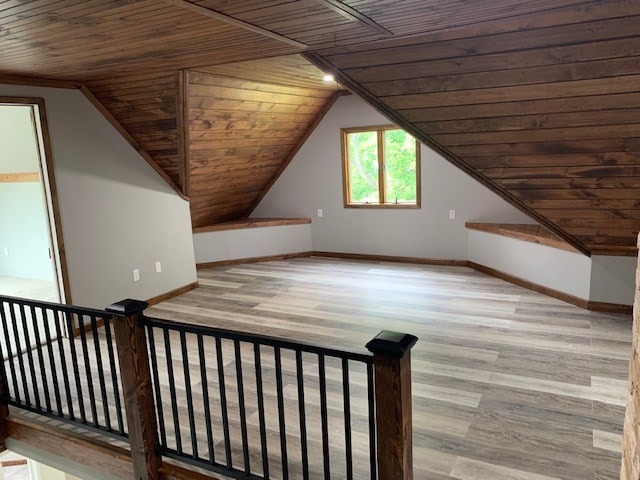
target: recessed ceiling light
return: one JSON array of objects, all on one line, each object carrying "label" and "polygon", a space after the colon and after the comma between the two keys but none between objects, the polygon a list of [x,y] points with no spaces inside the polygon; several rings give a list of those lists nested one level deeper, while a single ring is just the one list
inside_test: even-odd
[{"label": "recessed ceiling light", "polygon": [[323,78],[323,81],[329,83],[334,81],[334,76],[330,74],[325,74]]}]

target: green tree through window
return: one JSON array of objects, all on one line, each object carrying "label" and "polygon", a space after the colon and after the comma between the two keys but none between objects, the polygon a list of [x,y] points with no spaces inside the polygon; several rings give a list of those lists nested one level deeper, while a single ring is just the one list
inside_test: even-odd
[{"label": "green tree through window", "polygon": [[392,126],[387,127],[371,127],[352,129],[343,129],[343,162],[345,194],[345,206],[419,207],[419,146],[417,141],[407,133]]}]

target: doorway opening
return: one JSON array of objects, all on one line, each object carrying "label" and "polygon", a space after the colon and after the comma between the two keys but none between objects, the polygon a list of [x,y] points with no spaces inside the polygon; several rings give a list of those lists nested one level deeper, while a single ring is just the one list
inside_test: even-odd
[{"label": "doorway opening", "polygon": [[51,152],[43,99],[0,97],[0,295],[19,297],[55,303],[66,303],[70,301],[68,280]]}]

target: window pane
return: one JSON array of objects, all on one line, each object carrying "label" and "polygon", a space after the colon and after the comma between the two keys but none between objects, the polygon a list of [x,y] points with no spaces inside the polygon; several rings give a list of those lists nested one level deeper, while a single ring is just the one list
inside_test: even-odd
[{"label": "window pane", "polygon": [[417,203],[417,187],[416,140],[407,133],[402,130],[388,130],[384,132],[385,172],[385,181],[386,203],[408,203],[413,204]]},{"label": "window pane", "polygon": [[360,132],[347,134],[348,161],[351,203],[379,203],[378,164],[378,157],[377,134],[374,130],[370,132]]}]

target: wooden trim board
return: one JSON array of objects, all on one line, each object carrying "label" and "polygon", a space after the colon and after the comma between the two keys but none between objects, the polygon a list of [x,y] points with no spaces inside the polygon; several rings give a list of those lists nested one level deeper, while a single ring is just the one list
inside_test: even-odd
[{"label": "wooden trim board", "polygon": [[[14,415],[9,418],[8,425],[8,437],[49,453],[88,467],[120,479],[128,480],[134,477],[130,452],[126,449],[106,442],[94,437],[89,437],[44,423],[37,422]],[[160,470],[160,478],[164,480],[222,480],[223,478],[211,472],[206,475],[175,464],[165,462]]]},{"label": "wooden trim board", "polygon": [[53,88],[72,89],[80,89],[81,83],[72,81],[51,79],[32,77],[27,77],[8,75],[0,75],[0,84],[22,85],[27,86],[33,86]]},{"label": "wooden trim board", "polygon": [[[81,326],[75,326],[72,332],[73,339],[79,336],[83,327],[85,333],[90,333],[92,330],[92,326],[90,323],[88,324],[85,323],[81,328]],[[100,328],[104,326],[104,319],[102,318],[97,318],[96,321],[96,328]],[[75,318],[74,321],[75,323]]]},{"label": "wooden trim board", "polygon": [[620,256],[637,257],[639,253],[638,247],[632,246],[607,246],[603,245],[601,246],[595,246],[591,248],[592,255],[615,256]]},{"label": "wooden trim board", "polygon": [[147,300],[147,303],[151,306],[178,296],[188,292],[198,287],[199,285],[197,281],[162,294],[158,295]]},{"label": "wooden trim board", "polygon": [[[541,226],[535,225],[511,224],[482,223],[472,222],[466,222],[464,226],[468,229],[486,232],[519,240],[560,249],[577,253],[582,253],[564,240]],[[523,229],[523,227],[533,227],[531,232]],[[537,228],[537,233],[532,232]]]},{"label": "wooden trim board", "polygon": [[15,183],[40,182],[40,176],[38,172],[21,172],[17,173],[0,173],[0,183]]},{"label": "wooden trim board", "polygon": [[333,252],[313,251],[260,257],[254,257],[196,264],[198,270],[234,265],[308,257],[312,256],[367,261],[391,262],[415,264],[461,267],[467,267],[530,290],[555,298],[587,310],[610,313],[631,314],[633,307],[628,305],[591,301],[540,285],[510,274],[467,260],[441,259],[433,259],[418,257],[411,257]]},{"label": "wooden trim board", "polygon": [[376,22],[349,5],[339,0],[315,0],[322,4],[323,4],[333,11],[343,16],[364,26],[379,35],[389,37],[394,35],[393,33]]},{"label": "wooden trim board", "polygon": [[[154,297],[147,300],[147,303],[151,306],[178,296],[188,292],[198,287],[198,283],[197,281]],[[81,327],[75,326],[72,333],[74,338],[80,334]],[[104,319],[98,318],[96,323],[98,328],[99,328],[104,326]],[[84,331],[87,333],[91,332],[92,327],[91,324],[84,324]]]},{"label": "wooden trim board", "polygon": [[631,314],[634,306],[626,305],[591,301],[575,296],[547,287],[535,283],[507,273],[471,261],[467,261],[467,266],[475,270],[503,280],[522,287],[569,303],[584,309],[601,312],[625,314]]},{"label": "wooden trim board", "polygon": [[261,262],[270,261],[286,260],[287,259],[309,257],[313,255],[314,252],[308,251],[306,252],[292,253],[258,257],[254,257],[235,259],[211,262],[196,264],[196,268],[199,270],[219,267]]},{"label": "wooden trim board", "polygon": [[225,14],[185,0],[163,0],[167,3],[183,9],[189,10],[202,15],[258,34],[290,45],[302,49],[306,49],[307,45],[303,43],[250,23],[246,22]]},{"label": "wooden trim board", "polygon": [[297,225],[304,224],[311,224],[311,218],[245,218],[247,219],[234,220],[213,225],[193,228],[193,233],[201,233],[242,229],[257,228],[277,226]]},{"label": "wooden trim board", "polygon": [[410,257],[400,256],[382,255],[362,254],[352,253],[332,252],[314,251],[313,256],[368,261],[390,262],[419,264],[428,265],[453,266],[466,266],[466,260],[442,259],[434,259],[419,257]]},{"label": "wooden trim board", "polygon": [[182,163],[180,173],[180,181],[183,194],[188,197],[190,189],[190,178],[191,170],[189,140],[189,114],[188,95],[189,83],[188,70],[180,70],[177,74],[178,89],[176,110],[177,118],[178,148],[179,157]]}]

